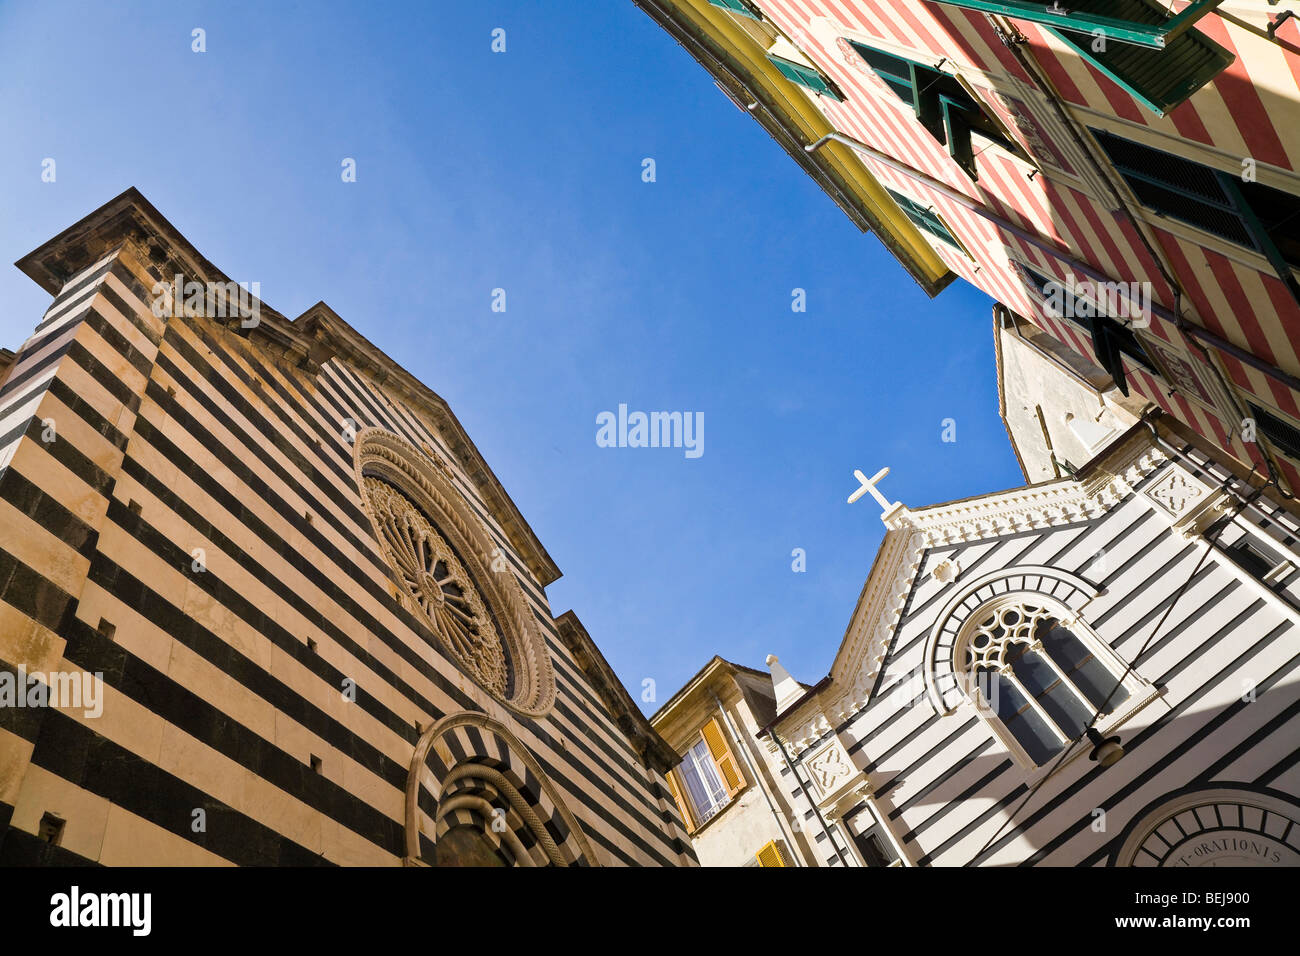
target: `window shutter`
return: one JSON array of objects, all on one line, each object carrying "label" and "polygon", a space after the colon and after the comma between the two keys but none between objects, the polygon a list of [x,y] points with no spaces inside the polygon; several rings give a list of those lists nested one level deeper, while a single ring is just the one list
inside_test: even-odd
[{"label": "window shutter", "polygon": [[945,137],[949,153],[954,159],[973,180],[978,178],[969,122],[969,114],[963,103],[946,95],[938,96],[942,113]]},{"label": "window shutter", "polygon": [[1247,403],[1256,421],[1258,429],[1285,454],[1294,459],[1300,459],[1300,430],[1282,418],[1253,403]]},{"label": "window shutter", "polygon": [[670,768],[665,776],[687,833],[693,833],[695,828],[692,816],[683,798],[676,779],[676,771]]},{"label": "window shutter", "polygon": [[837,101],[844,99],[817,70],[773,54],[769,54],[768,59],[787,79],[816,93],[828,96]]},{"label": "window shutter", "polygon": [[914,225],[960,251],[965,251],[957,240],[946,228],[936,214],[925,207],[909,198],[886,187],[886,191],[893,197]]},{"label": "window shutter", "polygon": [[761,16],[752,9],[742,0],[708,0],[714,6],[732,12],[753,20],[760,20]]},{"label": "window shutter", "polygon": [[744,788],[745,782],[739,771],[736,761],[728,745],[720,724],[717,718],[711,718],[702,729],[702,735],[728,790],[728,797],[733,797]]},{"label": "window shutter", "polygon": [[756,855],[759,867],[785,867],[786,864],[776,840],[770,842],[761,848]]},{"label": "window shutter", "polygon": [[[1161,50],[1112,39],[1106,42],[1100,51],[1094,51],[1095,38],[1092,33],[1053,29],[1053,33],[1070,46],[1084,59],[1127,91],[1145,106],[1161,116],[1165,115],[1232,63],[1234,56],[1199,31],[1190,29],[1168,39]],[[1151,25],[1163,24],[1169,18],[1163,7],[1148,0],[1079,0],[1077,12]]]}]

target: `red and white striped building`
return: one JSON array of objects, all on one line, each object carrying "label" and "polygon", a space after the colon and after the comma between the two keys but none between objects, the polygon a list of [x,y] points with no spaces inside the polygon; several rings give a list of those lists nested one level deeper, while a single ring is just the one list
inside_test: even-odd
[{"label": "red and white striped building", "polygon": [[[1077,0],[1073,9],[1007,0],[635,0],[714,75],[722,89],[748,109],[863,228],[873,228],[932,295],[955,275],[971,282],[1093,364],[1136,398],[1150,401],[1238,460],[1272,476],[1287,493],[1300,491],[1300,167],[1300,21],[1287,3],[1262,0],[1177,0],[1167,9],[1151,0]],[[1124,283],[1133,304],[1150,295],[1149,315],[1096,293],[1103,282]],[[944,268],[928,266],[918,233]]]}]

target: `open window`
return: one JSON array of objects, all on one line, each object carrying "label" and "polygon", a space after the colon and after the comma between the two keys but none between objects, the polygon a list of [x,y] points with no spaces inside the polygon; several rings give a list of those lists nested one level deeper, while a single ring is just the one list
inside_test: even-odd
[{"label": "open window", "polygon": [[1108,315],[1105,308],[1082,294],[1080,290],[1086,288],[1052,279],[1022,265],[1019,271],[1029,279],[1038,295],[1040,305],[1049,316],[1068,320],[1089,333],[1096,362],[1110,377],[1123,395],[1128,396],[1129,392],[1124,364],[1126,358],[1152,374],[1159,375],[1157,367],[1143,347],[1135,332],[1120,320]]},{"label": "open window", "polygon": [[699,735],[683,755],[679,766],[667,774],[667,780],[688,832],[693,832],[717,815],[747,785],[735,757],[731,750],[721,724],[717,718],[712,718],[702,727]]},{"label": "open window", "polygon": [[709,0],[710,4],[734,14],[753,20],[762,20],[762,15],[755,7],[743,0]]},{"label": "open window", "polygon": [[833,83],[815,68],[769,52],[768,59],[787,79],[819,95],[827,96],[836,101],[843,101],[844,97]]},{"label": "open window", "polygon": [[912,108],[918,120],[938,142],[946,146],[950,155],[973,180],[978,178],[975,157],[977,151],[972,134],[977,134],[1011,152],[1021,156],[1020,148],[958,78],[921,63],[869,47],[859,42],[850,40],[850,45],[897,96]]},{"label": "open window", "polygon": [[938,214],[932,209],[886,186],[886,190],[916,227],[925,233],[943,242],[970,258],[970,253],[956,237]]},{"label": "open window", "polygon": [[1233,55],[1192,27],[1197,20],[1213,10],[1222,0],[1192,0],[1180,13],[1172,14],[1155,0],[1074,0],[1068,5],[1030,0],[935,0],[939,3],[1040,23],[1073,49],[1080,57],[1122,87],[1146,107],[1162,117],[1219,74],[1234,60]]}]

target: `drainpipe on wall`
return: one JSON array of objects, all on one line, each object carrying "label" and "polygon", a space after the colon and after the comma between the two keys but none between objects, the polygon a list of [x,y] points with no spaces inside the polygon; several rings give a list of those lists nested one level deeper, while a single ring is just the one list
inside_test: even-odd
[{"label": "drainpipe on wall", "polygon": [[844,867],[848,867],[850,865],[843,851],[836,842],[835,834],[830,828],[815,801],[793,763],[784,743],[773,727],[770,731],[780,750],[787,766],[798,783],[805,797],[811,805],[824,833],[828,836],[832,846]]},{"label": "drainpipe on wall", "polygon": [[791,849],[791,855],[795,857],[796,866],[806,866],[800,854],[795,852],[797,845],[787,827],[783,816],[778,810],[764,781],[750,757],[747,742],[740,734],[716,694],[712,690],[710,693],[728,731],[736,741],[746,765],[762,792],[769,808],[780,829],[783,839]]},{"label": "drainpipe on wall", "polygon": [[[1182,290],[1164,259],[1146,233],[1143,220],[1136,216],[1104,165],[1096,156],[1074,119],[1066,108],[1059,93],[1039,68],[1031,53],[1024,49],[1027,40],[1011,23],[987,13],[985,18],[1007,48],[1041,91],[1056,116],[1096,174],[1108,189],[1121,214],[1131,222],[1137,235],[1174,296],[1172,319],[1188,344],[1200,353],[1229,401],[1236,402],[1236,390],[1229,384],[1200,339],[1296,390],[1300,381],[1243,350],[1187,321],[1181,314]],[[1276,464],[1266,449],[1255,443],[1274,484],[1281,491]],[[1244,418],[1241,407],[1232,410]],[[1284,283],[1291,277],[1282,276]],[[1233,423],[1228,423],[1231,434]]]}]

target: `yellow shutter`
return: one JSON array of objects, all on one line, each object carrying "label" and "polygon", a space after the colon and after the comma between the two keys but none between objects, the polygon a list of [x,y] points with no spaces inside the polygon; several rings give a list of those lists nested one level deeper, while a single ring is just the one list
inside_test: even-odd
[{"label": "yellow shutter", "polygon": [[702,735],[727,788],[729,798],[734,796],[744,788],[745,782],[740,772],[736,761],[728,745],[720,724],[717,718],[712,718],[702,729]]},{"label": "yellow shutter", "polygon": [[756,855],[760,867],[785,867],[786,864],[776,840],[770,842],[761,848]]},{"label": "yellow shutter", "polygon": [[669,788],[675,801],[687,833],[690,834],[695,830],[692,817],[683,798],[677,783],[675,770],[670,769],[666,775]]}]

